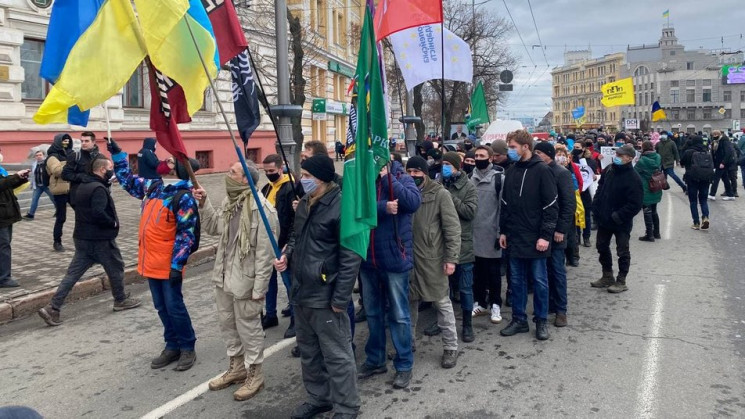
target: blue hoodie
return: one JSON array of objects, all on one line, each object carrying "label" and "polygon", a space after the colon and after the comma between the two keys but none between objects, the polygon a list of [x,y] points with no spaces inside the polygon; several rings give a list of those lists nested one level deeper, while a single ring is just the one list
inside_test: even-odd
[{"label": "blue hoodie", "polygon": [[138,153],[138,175],[143,178],[148,179],[161,179],[161,177],[156,170],[159,163],[160,162],[154,151],[156,146],[156,139],[149,137],[144,139],[143,143],[143,147]]}]

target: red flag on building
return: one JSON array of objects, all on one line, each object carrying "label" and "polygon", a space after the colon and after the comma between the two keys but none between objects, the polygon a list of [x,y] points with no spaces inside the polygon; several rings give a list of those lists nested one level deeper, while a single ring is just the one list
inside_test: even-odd
[{"label": "red flag on building", "polygon": [[391,34],[402,30],[423,25],[443,22],[442,0],[379,0],[374,17],[374,21],[376,41],[379,41]]},{"label": "red flag on building", "polygon": [[201,0],[212,24],[216,40],[221,64],[226,63],[246,49],[247,43],[232,0]]},{"label": "red flag on building", "polygon": [[150,122],[150,128],[155,132],[157,141],[165,150],[179,158],[188,156],[177,124],[191,122],[185,97],[182,87],[156,69],[148,60],[151,97]]}]

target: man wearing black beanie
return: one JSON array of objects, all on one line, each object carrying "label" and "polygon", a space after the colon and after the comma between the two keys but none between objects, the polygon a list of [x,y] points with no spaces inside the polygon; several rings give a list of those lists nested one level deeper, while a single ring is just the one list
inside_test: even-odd
[{"label": "man wearing black beanie", "polygon": [[291,302],[294,306],[297,342],[300,351],[304,385],[309,395],[309,400],[296,408],[291,417],[310,417],[334,409],[335,413],[356,416],[360,406],[356,377],[356,365],[351,343],[350,318],[344,314],[351,300],[352,290],[358,274],[361,258],[353,251],[341,246],[339,232],[341,208],[341,190],[334,181],[334,167],[332,159],[323,155],[315,155],[308,158],[302,163],[301,180],[305,194],[298,204],[292,233],[280,259],[275,260],[274,265],[279,273],[291,269]]}]

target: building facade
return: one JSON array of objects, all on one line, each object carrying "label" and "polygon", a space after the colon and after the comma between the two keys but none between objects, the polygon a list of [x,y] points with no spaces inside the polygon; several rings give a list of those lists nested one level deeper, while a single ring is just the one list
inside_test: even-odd
[{"label": "building facade", "polygon": [[[641,130],[667,130],[693,133],[699,131],[709,133],[715,129],[726,130],[739,126],[739,120],[745,120],[745,84],[728,84],[722,76],[722,67],[728,65],[743,65],[743,53],[724,50],[686,50],[684,45],[679,44],[673,26],[667,26],[662,29],[662,35],[657,45],[629,47],[626,53],[626,63],[622,70],[622,77],[633,77],[636,98],[636,105],[623,107],[622,118],[633,118],[639,120]],[[654,101],[658,101],[668,117],[664,120],[652,122],[651,108]]]},{"label": "building facade", "polygon": [[[611,131],[618,125],[621,115],[618,107],[606,108],[601,103],[601,85],[615,81],[620,78],[622,68],[625,62],[625,53],[615,53],[592,59],[590,50],[582,51],[568,51],[565,55],[565,65],[552,70],[553,128],[558,131],[568,132],[578,129],[590,129],[604,126]],[[572,110],[581,106],[585,108],[584,123],[579,127],[572,115]]]}]

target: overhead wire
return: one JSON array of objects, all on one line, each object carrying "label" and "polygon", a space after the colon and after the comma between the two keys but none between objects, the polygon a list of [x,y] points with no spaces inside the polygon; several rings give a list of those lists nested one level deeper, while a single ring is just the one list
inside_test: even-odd
[{"label": "overhead wire", "polygon": [[506,0],[502,0],[508,14],[512,23],[525,50],[531,62],[534,66],[536,65],[531,55],[530,54],[517,26],[513,17],[507,5]]}]

